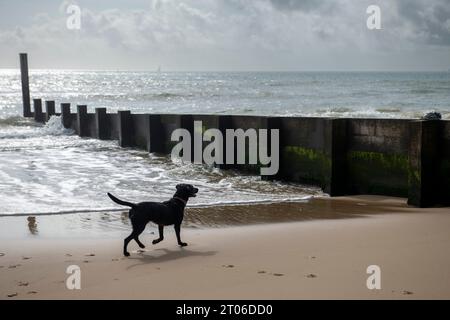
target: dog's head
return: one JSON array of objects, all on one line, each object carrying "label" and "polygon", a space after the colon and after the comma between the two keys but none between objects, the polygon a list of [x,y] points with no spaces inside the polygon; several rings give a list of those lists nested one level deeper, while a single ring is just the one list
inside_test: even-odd
[{"label": "dog's head", "polygon": [[178,184],[176,187],[177,192],[176,192],[179,196],[188,198],[191,197],[196,197],[196,195],[199,189],[194,187],[193,185],[187,184]]}]

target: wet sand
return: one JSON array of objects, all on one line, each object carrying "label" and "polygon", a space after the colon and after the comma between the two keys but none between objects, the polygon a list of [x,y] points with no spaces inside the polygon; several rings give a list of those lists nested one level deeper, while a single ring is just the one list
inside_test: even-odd
[{"label": "wet sand", "polygon": [[[140,238],[148,247],[141,251],[134,242],[130,243],[131,258],[124,258],[121,254],[122,239],[129,233],[126,216],[110,214],[108,219],[90,214],[89,221],[79,215],[60,217],[3,217],[0,221],[0,299],[129,299],[215,299],[301,299],[305,298],[374,299],[384,298],[393,299],[450,299],[450,212],[449,208],[419,209],[406,207],[404,199],[380,197],[353,197],[349,198],[317,199],[306,203],[295,203],[190,209],[190,219],[182,232],[183,240],[190,244],[187,248],[178,248],[174,234],[169,227],[164,241],[155,246],[151,245],[153,228],[149,228]],[[66,267],[77,264],[81,269],[81,290],[67,290],[65,282],[68,276]],[[367,290],[368,265],[378,265],[381,269],[381,290]]]},{"label": "wet sand", "polygon": [[[221,228],[225,227],[314,220],[321,219],[341,219],[361,217],[368,215],[386,212],[392,213],[397,212],[409,212],[410,208],[406,206],[404,199],[373,196],[365,196],[363,197],[315,198],[300,202],[267,203],[261,204],[233,205],[198,208],[187,208],[183,224],[184,228],[202,229],[207,228]],[[107,236],[118,237],[128,234],[131,227],[128,217],[128,211],[124,210],[120,212],[92,212],[56,215],[4,216],[0,216],[0,238],[9,238],[26,237],[30,238],[47,237],[103,237]],[[150,223],[146,229],[151,232],[156,232],[157,228]]]}]

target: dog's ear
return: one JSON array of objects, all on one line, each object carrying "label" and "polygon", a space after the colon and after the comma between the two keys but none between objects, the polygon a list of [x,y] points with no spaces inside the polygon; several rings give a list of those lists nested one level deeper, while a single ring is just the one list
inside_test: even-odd
[{"label": "dog's ear", "polygon": [[176,190],[179,190],[182,186],[183,185],[180,184],[176,185]]}]

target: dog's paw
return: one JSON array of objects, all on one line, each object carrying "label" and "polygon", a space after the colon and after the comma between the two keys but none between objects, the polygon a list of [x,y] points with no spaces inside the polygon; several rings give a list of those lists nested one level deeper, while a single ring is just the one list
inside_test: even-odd
[{"label": "dog's paw", "polygon": [[154,245],[157,244],[163,240],[164,239],[156,239],[152,241],[153,246]]},{"label": "dog's paw", "polygon": [[142,249],[146,248],[145,247],[145,245],[142,244],[138,246],[141,248]]},{"label": "dog's paw", "polygon": [[178,244],[182,247],[188,246],[188,244],[184,242],[182,242]]},{"label": "dog's paw", "polygon": [[129,257],[130,255],[130,253],[128,252],[124,252],[124,256]]}]

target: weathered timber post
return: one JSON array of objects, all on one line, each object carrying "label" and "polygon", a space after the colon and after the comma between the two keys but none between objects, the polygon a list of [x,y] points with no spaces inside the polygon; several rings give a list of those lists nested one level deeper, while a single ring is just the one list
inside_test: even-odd
[{"label": "weathered timber post", "polygon": [[21,81],[22,89],[23,111],[23,116],[26,117],[32,117],[33,115],[31,111],[30,100],[29,82],[28,67],[27,53],[19,53],[20,59]]},{"label": "weathered timber post", "polygon": [[87,106],[85,105],[77,105],[77,124],[78,134],[80,137],[84,137],[88,136],[88,124],[86,120],[87,110]]},{"label": "weathered timber post", "polygon": [[153,115],[149,115],[149,137],[147,141],[147,148],[148,152],[153,153],[164,153],[164,140],[165,138],[161,122],[161,115]]},{"label": "weathered timber post", "polygon": [[[281,121],[279,117],[269,117],[264,120],[265,122],[263,129],[267,129],[267,155],[273,156],[275,150],[272,150],[272,133],[271,135],[272,130],[279,130],[279,148],[278,152],[279,158],[279,166],[281,161],[280,157],[281,151],[283,147],[281,131]],[[278,177],[278,173],[274,175],[261,175],[261,180],[273,180]],[[258,154],[260,148],[264,148],[261,143],[258,137]]]},{"label": "weathered timber post", "polygon": [[33,99],[34,109],[34,119],[36,122],[40,122],[43,123],[44,121],[44,117],[42,111],[42,100],[40,99]]},{"label": "weathered timber post", "polygon": [[194,121],[192,115],[183,114],[178,116],[179,118],[179,127],[183,129],[185,129],[190,132],[191,139],[191,157],[190,162],[194,163],[194,150],[195,152],[194,145],[194,140],[193,142],[194,136]]},{"label": "weathered timber post", "polygon": [[[226,129],[232,129],[232,116],[230,115],[219,115],[218,118],[218,128],[222,134],[223,138],[223,146],[222,150],[223,164],[216,164],[215,166],[221,169],[229,169],[233,167],[233,165],[228,164],[227,166],[226,161],[227,155],[226,146],[228,142],[227,143],[226,133]],[[236,155],[236,149],[235,151],[235,157]],[[234,142],[230,142],[228,143],[232,143]]]},{"label": "weathered timber post", "polygon": [[45,102],[46,108],[46,116],[45,120],[47,123],[51,117],[51,116],[55,115],[55,101],[47,101]]},{"label": "weathered timber post", "polygon": [[133,135],[133,131],[131,119],[131,112],[128,110],[124,111],[118,111],[118,117],[119,145],[122,147],[129,147],[133,146],[132,141]]},{"label": "weathered timber post", "polygon": [[71,110],[70,103],[61,103],[60,108],[61,106],[61,121],[65,129],[66,128],[70,128],[71,126],[72,119],[71,118]]},{"label": "weathered timber post", "polygon": [[323,190],[331,196],[342,196],[347,194],[347,181],[348,177],[347,172],[347,163],[346,159],[347,147],[347,119],[328,119],[328,128],[325,130],[329,130],[325,135],[325,153],[329,157],[331,166],[330,169],[328,183]]},{"label": "weathered timber post", "polygon": [[438,198],[439,190],[437,190],[438,182],[437,171],[439,167],[440,132],[441,122],[440,120],[421,121],[411,121],[410,126],[409,164],[409,183],[408,204],[420,207],[429,207],[438,204]]},{"label": "weathered timber post", "polygon": [[106,108],[96,108],[95,111],[96,137],[97,138],[103,140],[104,140],[108,139],[108,135],[106,119]]}]

